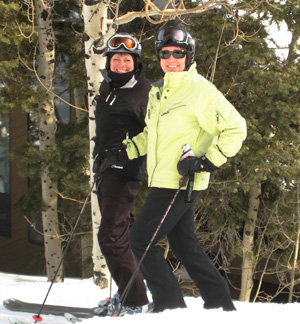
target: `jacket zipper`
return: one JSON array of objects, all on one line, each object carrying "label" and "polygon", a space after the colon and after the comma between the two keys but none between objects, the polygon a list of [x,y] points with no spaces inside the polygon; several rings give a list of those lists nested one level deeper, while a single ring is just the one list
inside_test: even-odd
[{"label": "jacket zipper", "polygon": [[170,107],[166,112],[162,113],[161,116],[162,116],[169,113],[171,109]]},{"label": "jacket zipper", "polygon": [[[116,99],[116,95],[114,95],[113,98],[109,104],[111,107],[112,105]],[[110,92],[105,101],[106,102],[108,102],[112,94],[112,92]]]},{"label": "jacket zipper", "polygon": [[110,92],[105,100],[105,102],[108,102],[109,99],[112,93],[113,92]]}]

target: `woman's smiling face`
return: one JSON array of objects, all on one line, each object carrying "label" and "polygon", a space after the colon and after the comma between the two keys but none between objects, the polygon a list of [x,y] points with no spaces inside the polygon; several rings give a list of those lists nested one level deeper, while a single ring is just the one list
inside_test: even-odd
[{"label": "woman's smiling face", "polygon": [[134,61],[132,55],[125,53],[116,53],[111,57],[110,64],[110,69],[112,72],[121,73],[127,73],[133,71],[134,67]]},{"label": "woman's smiling face", "polygon": [[[174,58],[173,55],[170,55],[170,57],[166,59],[160,58],[160,66],[164,73],[169,72],[180,72],[185,70],[186,64],[186,55],[182,58]],[[175,46],[169,46],[161,48],[161,51],[169,51],[171,52],[175,50],[182,50],[182,48]]]}]

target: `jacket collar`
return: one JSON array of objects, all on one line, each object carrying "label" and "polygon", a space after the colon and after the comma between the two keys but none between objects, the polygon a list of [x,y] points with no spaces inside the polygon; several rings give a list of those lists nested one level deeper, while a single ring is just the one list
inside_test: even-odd
[{"label": "jacket collar", "polygon": [[[143,66],[141,62],[139,62],[138,65],[138,69],[131,79],[124,85],[121,87],[119,88],[122,89],[133,88],[138,81],[142,74],[143,70]],[[100,70],[103,77],[106,82],[109,83],[111,82],[111,80],[108,74],[108,72],[106,68]]]}]

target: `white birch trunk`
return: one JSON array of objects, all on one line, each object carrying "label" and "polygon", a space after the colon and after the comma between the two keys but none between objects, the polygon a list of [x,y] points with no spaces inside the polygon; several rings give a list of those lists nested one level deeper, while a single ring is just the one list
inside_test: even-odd
[{"label": "white birch trunk", "polygon": [[[94,5],[83,5],[84,29],[85,53],[85,62],[88,79],[87,81],[88,89],[88,102],[89,118],[90,158],[90,164],[91,184],[94,180],[92,171],[93,161],[92,153],[94,149],[94,142],[92,139],[95,135],[95,123],[94,119],[95,101],[95,96],[99,93],[99,89],[102,79],[100,69],[104,67],[105,63],[105,57],[101,54],[94,54],[94,41],[102,37],[104,46],[104,36],[106,32],[107,4],[101,1],[93,1]],[[105,259],[102,254],[99,246],[97,236],[99,229],[101,217],[96,194],[93,192],[91,195],[92,225],[93,229],[93,247],[92,251],[94,280],[96,284],[103,288],[108,287],[108,271]]]},{"label": "white birch trunk", "polygon": [[[51,178],[47,165],[43,164],[41,167],[41,185],[43,205],[42,218],[45,250],[46,268],[48,280],[53,280],[55,274],[62,256],[61,242],[59,236],[59,225],[57,209],[57,194],[51,189],[56,186],[55,179]],[[39,53],[40,55],[37,74],[39,78],[45,87],[52,90],[52,85],[54,68],[55,52],[54,32],[52,27],[51,14],[53,3],[51,0],[36,0],[36,10],[39,40]],[[47,148],[55,143],[55,136],[57,124],[54,109],[54,104],[53,97],[49,92],[45,92],[45,96],[39,107],[39,132],[40,150],[44,152]],[[63,281],[63,268],[61,267],[56,276],[56,282]]]},{"label": "white birch trunk", "polygon": [[259,197],[261,193],[261,185],[262,184],[258,183],[251,186],[249,193],[249,206],[247,216],[247,220],[244,227],[243,238],[243,258],[242,265],[241,286],[241,290],[239,298],[240,301],[250,301],[250,297],[253,287],[253,278],[255,265],[254,248],[254,236],[256,224],[259,205]]}]

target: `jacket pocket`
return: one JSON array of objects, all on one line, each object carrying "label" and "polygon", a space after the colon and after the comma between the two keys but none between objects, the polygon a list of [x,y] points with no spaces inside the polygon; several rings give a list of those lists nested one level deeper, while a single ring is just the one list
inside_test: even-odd
[{"label": "jacket pocket", "polygon": [[183,113],[184,112],[187,110],[187,106],[185,105],[180,105],[178,106],[166,108],[168,109],[160,114],[161,117],[165,116],[169,114],[180,113],[182,109]]}]

